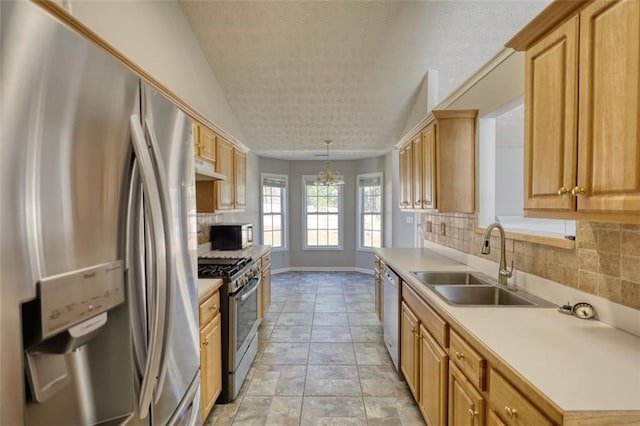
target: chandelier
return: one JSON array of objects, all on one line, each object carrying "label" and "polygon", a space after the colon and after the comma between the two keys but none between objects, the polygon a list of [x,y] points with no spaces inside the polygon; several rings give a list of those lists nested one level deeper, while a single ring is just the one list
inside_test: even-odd
[{"label": "chandelier", "polygon": [[329,151],[329,147],[331,143],[331,140],[326,140],[325,142],[327,151],[326,158],[325,166],[324,170],[320,171],[314,183],[316,185],[342,185],[345,183],[342,174],[336,171],[332,171],[330,168]]}]

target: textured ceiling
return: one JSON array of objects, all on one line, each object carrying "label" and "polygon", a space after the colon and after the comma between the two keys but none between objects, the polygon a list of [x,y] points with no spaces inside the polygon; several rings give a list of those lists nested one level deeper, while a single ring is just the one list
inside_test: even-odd
[{"label": "textured ceiling", "polygon": [[246,139],[245,143],[259,155],[290,159],[317,159],[314,154],[322,153],[325,139],[333,139],[331,158],[348,159],[371,157],[384,153],[401,137],[425,73],[430,69],[439,70],[439,99],[443,99],[503,47],[504,43],[544,7],[547,1],[301,1],[184,1],[180,3],[214,73],[222,86],[230,106],[239,121]]}]

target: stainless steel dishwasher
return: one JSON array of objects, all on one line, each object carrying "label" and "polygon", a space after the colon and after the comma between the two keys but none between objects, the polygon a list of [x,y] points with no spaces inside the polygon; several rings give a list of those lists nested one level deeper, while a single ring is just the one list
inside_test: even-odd
[{"label": "stainless steel dishwasher", "polygon": [[383,304],[384,308],[383,315],[383,335],[385,344],[397,371],[399,371],[399,316],[400,294],[400,280],[397,274],[389,268],[385,266],[384,274],[383,297]]}]

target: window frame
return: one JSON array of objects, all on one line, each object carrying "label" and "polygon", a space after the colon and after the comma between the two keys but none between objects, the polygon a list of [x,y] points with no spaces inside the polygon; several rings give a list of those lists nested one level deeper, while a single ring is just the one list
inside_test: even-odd
[{"label": "window frame", "polygon": [[[288,239],[289,235],[288,226],[288,189],[289,191],[288,175],[283,174],[265,173],[261,173],[260,178],[260,208],[261,232],[261,240],[264,245],[264,214],[265,216],[264,207],[264,182],[265,178],[278,179],[284,180],[285,186],[283,189],[283,195],[281,198],[281,207],[282,221],[281,225],[282,237],[282,247],[275,247],[271,246],[271,252],[288,251],[289,244]],[[271,215],[274,213],[266,213]]]},{"label": "window frame", "polygon": [[344,191],[343,189],[344,185],[334,185],[338,187],[338,246],[309,246],[307,239],[307,182],[315,180],[318,175],[302,175],[302,230],[303,236],[302,243],[302,249],[305,251],[344,251]]},{"label": "window frame", "polygon": [[372,173],[357,174],[356,179],[357,209],[357,221],[356,225],[357,235],[357,245],[356,250],[359,251],[371,252],[375,251],[376,247],[368,247],[363,245],[363,235],[364,231],[363,226],[363,217],[364,213],[363,202],[363,193],[361,190],[365,187],[360,185],[360,180],[362,179],[379,178],[380,182],[380,230],[380,239],[381,247],[384,247],[384,225],[385,227],[384,218],[384,172],[374,172]]}]

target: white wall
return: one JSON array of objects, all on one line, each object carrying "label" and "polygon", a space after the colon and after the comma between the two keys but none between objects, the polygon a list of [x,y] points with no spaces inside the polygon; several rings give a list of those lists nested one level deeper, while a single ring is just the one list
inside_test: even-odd
[{"label": "white wall", "polygon": [[71,14],[163,84],[214,123],[237,139],[242,142],[244,138],[238,122],[227,102],[226,98],[201,49],[178,3],[172,0],[154,1],[91,1],[72,0],[65,2],[71,5]]}]

